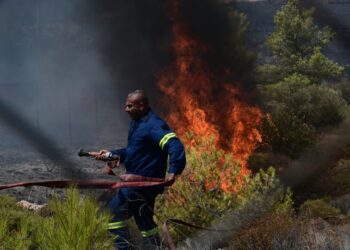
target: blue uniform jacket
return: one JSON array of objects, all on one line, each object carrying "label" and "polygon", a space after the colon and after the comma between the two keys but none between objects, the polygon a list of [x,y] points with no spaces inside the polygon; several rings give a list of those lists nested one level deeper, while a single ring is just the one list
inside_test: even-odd
[{"label": "blue uniform jacket", "polygon": [[128,135],[128,143],[126,148],[118,149],[112,151],[113,155],[119,155],[121,163],[124,163],[127,173],[149,177],[164,178],[168,167],[168,158],[169,160],[169,167],[168,172],[171,173],[180,174],[184,169],[186,162],[184,147],[180,140],[176,136],[176,135],[163,120],[150,110],[145,116],[138,120],[132,120],[130,123],[130,127]]}]

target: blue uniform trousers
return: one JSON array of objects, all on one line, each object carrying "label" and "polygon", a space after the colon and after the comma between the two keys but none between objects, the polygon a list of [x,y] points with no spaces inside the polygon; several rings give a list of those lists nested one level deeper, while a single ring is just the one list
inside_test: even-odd
[{"label": "blue uniform trousers", "polygon": [[112,212],[114,216],[109,226],[109,231],[117,236],[116,241],[116,246],[119,250],[130,249],[130,237],[127,225],[127,220],[133,216],[137,225],[146,244],[156,247],[160,245],[160,240],[157,226],[153,219],[153,212],[155,199],[159,192],[156,192],[154,188],[124,188],[120,189],[116,196],[108,203],[108,207]]}]

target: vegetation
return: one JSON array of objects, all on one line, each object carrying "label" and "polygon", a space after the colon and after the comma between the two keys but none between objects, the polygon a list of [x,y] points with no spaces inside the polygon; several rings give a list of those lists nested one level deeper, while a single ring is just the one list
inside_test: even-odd
[{"label": "vegetation", "polygon": [[273,249],[273,243],[275,238],[285,238],[289,232],[298,222],[296,216],[291,213],[277,214],[279,213],[268,213],[261,216],[261,217],[245,226],[244,228],[234,235],[232,241],[233,241],[234,249],[242,250],[253,249]]},{"label": "vegetation", "polygon": [[[349,112],[350,94],[349,82],[344,73],[344,68],[323,55],[323,50],[331,41],[334,34],[328,27],[318,28],[313,22],[313,10],[306,10],[299,7],[299,0],[288,0],[275,15],[275,31],[268,37],[266,44],[272,53],[273,59],[272,63],[259,66],[257,70],[259,83],[258,90],[262,97],[264,108],[268,115],[263,119],[262,130],[264,144],[261,151],[253,156],[249,163],[254,165],[255,172],[262,166],[265,170],[269,163],[273,165],[280,171],[290,163],[292,158],[298,158],[311,146],[315,144],[330,129],[340,124]],[[348,207],[349,179],[349,157],[345,157],[325,170],[301,189],[303,193],[298,197],[298,202],[305,201],[298,209],[298,213],[286,213],[281,216],[275,211],[269,212],[248,224],[232,238],[232,249],[300,249],[305,247],[318,248],[341,249],[345,247],[344,238],[341,234],[337,224],[349,224],[348,219],[344,219],[345,214],[350,214]],[[326,195],[340,196],[333,200],[325,199]],[[336,225],[331,225],[328,221],[332,221]]]},{"label": "vegetation", "polygon": [[[339,80],[343,77],[344,68],[327,58],[322,52],[332,39],[333,33],[328,27],[321,29],[313,24],[312,11],[301,9],[298,0],[289,0],[275,16],[276,29],[267,40],[266,44],[272,51],[274,63],[262,65],[258,68],[260,85],[258,89],[264,101],[265,108],[269,114],[264,120],[262,125],[263,139],[276,154],[272,157],[279,155],[281,164],[287,161],[284,156],[296,158],[317,141],[328,128],[338,125],[343,119],[348,110],[350,91],[348,82],[331,85],[327,84]],[[273,168],[257,169],[254,175],[238,164],[232,154],[215,148],[213,138],[198,138],[189,133],[189,138],[193,143],[187,147],[187,156],[188,166],[181,177],[156,201],[156,213],[159,224],[171,218],[182,220],[203,227],[210,227],[214,221],[225,218],[228,213],[237,214],[241,218],[249,217],[243,209],[252,204],[257,204],[255,217],[236,232],[231,238],[234,249],[272,249],[275,238],[288,239],[292,233],[307,234],[294,228],[308,228],[309,222],[317,218],[326,219],[330,217],[339,217],[341,211],[325,199],[307,200],[300,206],[298,216],[294,213],[291,191],[281,185]],[[69,189],[64,202],[57,197],[50,201],[45,214],[30,212],[18,206],[14,198],[0,195],[0,249],[113,249],[113,240],[107,233],[106,226],[110,218],[109,214],[103,212],[91,197],[80,198],[77,190]],[[331,189],[338,194],[347,194],[350,189],[350,182],[348,176],[350,160],[340,159],[334,168],[326,170],[327,177],[323,176],[318,179],[324,188]],[[246,27],[245,19],[236,13],[231,16],[240,28],[233,33],[231,38],[220,42],[240,41]],[[170,228],[170,232],[177,242],[191,236],[196,230],[187,227],[175,226]],[[243,67],[250,67],[252,57],[245,55],[245,49],[236,45],[235,51],[242,51],[236,58],[247,57]],[[261,157],[255,159],[256,164],[263,165],[271,159],[271,153],[260,152]],[[343,210],[343,214],[350,216],[350,211]],[[230,58],[236,53],[227,52]],[[227,51],[224,45],[221,51]],[[231,30],[232,26],[224,29]]]},{"label": "vegetation", "polygon": [[262,129],[265,142],[276,152],[282,153],[294,158],[298,157],[304,150],[314,144],[324,129],[339,124],[343,119],[348,109],[348,103],[344,98],[347,94],[342,92],[346,87],[332,88],[324,83],[341,79],[344,74],[344,68],[327,58],[322,52],[334,35],[328,27],[320,29],[313,23],[312,10],[300,9],[298,0],[289,0],[275,16],[275,31],[268,37],[266,44],[272,51],[274,63],[263,65],[258,68],[260,85],[259,89],[264,101],[265,108],[270,114],[265,118]]},{"label": "vegetation", "polygon": [[324,199],[316,199],[314,200],[308,200],[303,203],[300,207],[299,214],[302,218],[306,218],[310,219],[315,218],[322,218],[326,219],[330,217],[336,217],[340,215],[341,213],[340,209],[336,208],[332,206]]},{"label": "vegetation", "polygon": [[36,234],[40,224],[42,218],[38,214],[33,214],[27,211],[16,205],[16,201],[15,198],[7,196],[0,196],[0,248],[7,249],[16,249],[20,250],[25,249],[32,249],[37,246],[35,242],[33,242],[32,238],[33,234]]},{"label": "vegetation", "polygon": [[100,210],[96,203],[92,198],[88,197],[80,200],[78,191],[70,188],[67,192],[67,197],[65,201],[61,201],[55,197],[50,203],[47,209],[50,210],[50,215],[45,217],[34,212],[30,212],[18,206],[14,198],[5,196],[0,196],[0,248],[7,249],[16,249],[20,250],[27,249],[59,249],[70,250],[74,249],[78,250],[91,249],[113,249],[113,243],[111,237],[108,236],[106,229],[110,216]]},{"label": "vegetation", "polygon": [[264,141],[272,146],[273,151],[286,154],[292,157],[297,157],[303,150],[316,142],[319,134],[326,128],[339,124],[343,119],[348,109],[348,105],[342,96],[341,92],[323,85],[316,85],[308,84],[308,80],[300,76],[294,75],[278,83],[264,86],[261,92],[267,101],[266,104],[270,112],[270,116],[265,118],[263,125],[263,131]]},{"label": "vegetation", "polygon": [[344,68],[327,58],[322,51],[330,42],[335,34],[327,27],[321,29],[316,26],[313,21],[313,10],[306,10],[299,7],[299,0],[289,0],[276,14],[274,18],[275,30],[268,38],[266,42],[267,46],[271,49],[274,59],[274,63],[263,65],[259,70],[265,77],[266,83],[272,84],[281,81],[285,78],[295,74],[300,75],[304,77],[314,84],[320,84],[324,81],[336,79],[340,79],[344,72]]},{"label": "vegetation", "polygon": [[[203,138],[193,138],[194,144],[187,151],[188,164],[191,168],[186,168],[185,171],[172,187],[168,189],[166,194],[159,199],[156,213],[161,221],[165,221],[170,218],[176,218],[199,226],[206,227],[210,226],[212,221],[221,218],[229,212],[244,211],[244,208],[251,200],[263,205],[258,211],[264,213],[265,211],[286,212],[291,210],[292,203],[290,193],[283,188],[276,177],[272,167],[265,172],[261,170],[258,174],[252,176],[248,173],[243,174],[241,167],[235,161],[232,154],[223,152],[213,146],[213,141]],[[195,230],[185,227],[172,227],[171,232],[175,239],[180,240],[190,235]],[[246,214],[240,214],[242,218]],[[264,202],[257,202],[262,199]]]},{"label": "vegetation", "polygon": [[[191,167],[186,169],[183,175],[157,202],[156,213],[160,222],[172,218],[180,219],[201,226],[209,226],[211,222],[226,215],[228,211],[240,211],[239,217],[244,217],[244,207],[252,200],[258,201],[262,206],[258,208],[260,213],[271,212],[287,215],[291,213],[292,202],[290,193],[281,186],[272,168],[251,176],[238,165],[231,154],[216,150],[212,140],[190,136],[193,142],[187,153],[188,163]],[[107,235],[106,226],[111,216],[101,211],[94,200],[89,197],[79,197],[78,191],[74,189],[69,189],[66,194],[66,199],[62,201],[57,197],[50,201],[44,215],[27,211],[17,205],[15,199],[10,197],[1,197],[0,222],[0,246],[7,249],[112,249],[112,238]],[[195,231],[188,228],[178,228],[172,227],[170,232],[178,240],[185,238]]]}]

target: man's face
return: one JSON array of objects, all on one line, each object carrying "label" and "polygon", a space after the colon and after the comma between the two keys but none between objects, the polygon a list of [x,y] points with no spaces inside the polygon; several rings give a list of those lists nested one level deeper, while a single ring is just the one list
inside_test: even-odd
[{"label": "man's face", "polygon": [[140,97],[137,95],[129,95],[126,101],[125,108],[125,113],[126,111],[129,115],[131,119],[136,120],[140,119],[143,116],[145,108],[142,102],[140,102]]}]

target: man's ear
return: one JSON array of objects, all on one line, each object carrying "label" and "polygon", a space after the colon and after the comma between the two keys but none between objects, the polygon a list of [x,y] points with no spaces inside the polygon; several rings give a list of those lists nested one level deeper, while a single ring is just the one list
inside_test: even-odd
[{"label": "man's ear", "polygon": [[140,102],[142,103],[139,103],[139,108],[142,112],[143,111],[145,110],[145,106],[144,103]]}]

